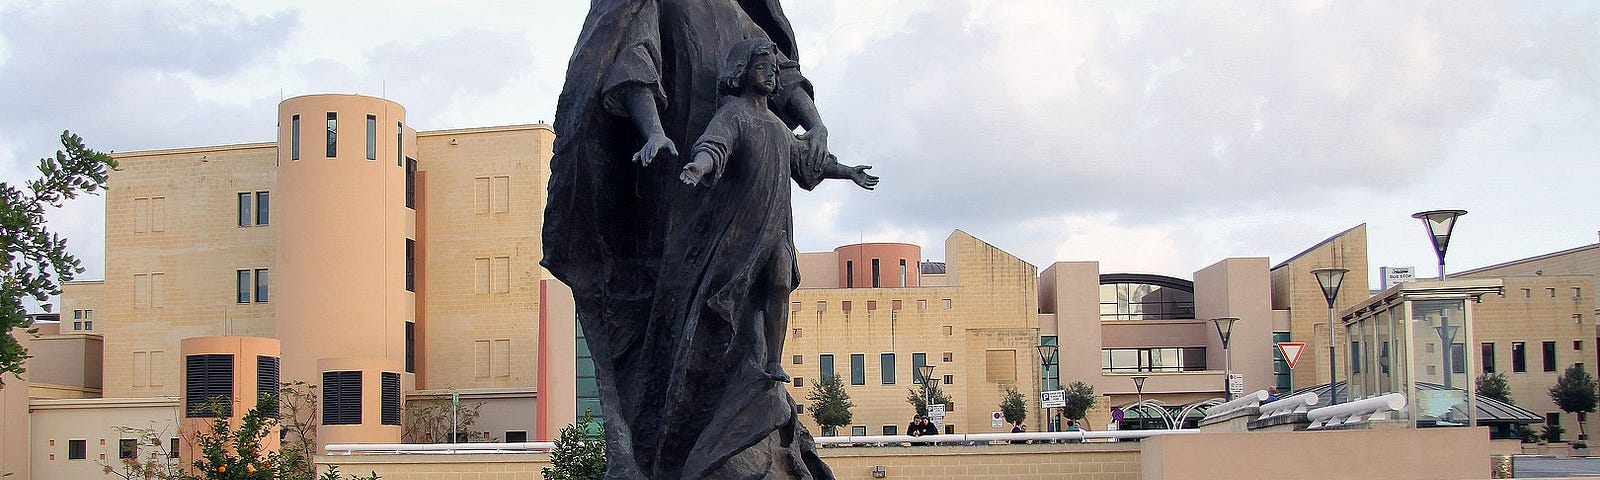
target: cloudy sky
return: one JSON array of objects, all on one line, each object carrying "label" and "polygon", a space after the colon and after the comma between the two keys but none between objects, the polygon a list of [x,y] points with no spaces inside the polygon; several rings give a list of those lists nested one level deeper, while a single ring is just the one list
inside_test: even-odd
[{"label": "cloudy sky", "polygon": [[[1185,276],[1224,257],[1269,256],[1275,264],[1348,227],[1369,223],[1371,265],[1417,266],[1420,274],[1433,275],[1434,255],[1414,211],[1445,208],[1468,209],[1449,253],[1453,271],[1595,243],[1600,225],[1600,2],[1074,2],[1043,0],[794,0],[784,3],[800,42],[800,57],[831,132],[831,147],[844,162],[871,164],[884,181],[874,193],[837,183],[796,195],[797,245],[808,252],[863,240],[921,243],[926,258],[942,258],[942,240],[960,228],[1042,267],[1056,260],[1099,260],[1103,269]],[[410,124],[424,130],[549,121],[587,1],[43,2],[0,0],[0,180],[15,182],[32,176],[35,160],[56,150],[59,131],[70,128],[101,150],[125,151],[272,140],[278,100],[314,92],[386,96],[408,106]],[[94,279],[102,276],[103,202],[91,197],[52,214],[52,228],[67,235]]]}]

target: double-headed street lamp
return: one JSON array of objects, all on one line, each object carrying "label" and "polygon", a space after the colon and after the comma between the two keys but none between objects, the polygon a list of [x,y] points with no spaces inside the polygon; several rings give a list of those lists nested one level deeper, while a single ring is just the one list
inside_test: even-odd
[{"label": "double-headed street lamp", "polygon": [[[1041,374],[1040,395],[1041,403],[1044,392],[1049,390],[1049,386],[1046,382],[1048,378],[1048,371],[1049,367],[1055,360],[1059,347],[1056,345],[1046,344],[1042,342],[1036,346],[1041,362]],[[1045,407],[1044,421],[1046,431],[1053,431],[1052,426],[1052,420],[1050,407]]]},{"label": "double-headed street lamp", "polygon": [[925,396],[925,414],[929,414],[931,422],[932,389],[934,365],[922,365],[917,367],[917,371],[921,378],[921,383],[923,384]]},{"label": "double-headed street lamp", "polygon": [[1445,280],[1445,256],[1454,225],[1459,217],[1466,214],[1466,210],[1433,210],[1412,214],[1413,218],[1422,219],[1428,231],[1438,258],[1438,268],[1439,280]]},{"label": "double-headed street lamp", "polygon": [[1311,271],[1316,278],[1321,288],[1328,306],[1329,351],[1330,393],[1330,404],[1337,404],[1336,375],[1337,364],[1335,354],[1336,348],[1334,332],[1335,327],[1335,317],[1334,304],[1345,275],[1350,270],[1341,268],[1323,268]]},{"label": "double-headed street lamp", "polygon": [[1224,352],[1224,357],[1225,373],[1224,382],[1225,398],[1230,401],[1233,400],[1233,394],[1229,384],[1231,380],[1231,355],[1229,349],[1229,343],[1231,335],[1231,330],[1236,322],[1240,318],[1232,317],[1223,317],[1210,320],[1216,328],[1221,339]]}]

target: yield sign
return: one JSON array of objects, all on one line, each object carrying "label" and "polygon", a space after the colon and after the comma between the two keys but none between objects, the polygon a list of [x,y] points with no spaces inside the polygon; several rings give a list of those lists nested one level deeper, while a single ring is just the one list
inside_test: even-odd
[{"label": "yield sign", "polygon": [[1294,368],[1306,343],[1302,342],[1279,342],[1277,346],[1290,369]]}]

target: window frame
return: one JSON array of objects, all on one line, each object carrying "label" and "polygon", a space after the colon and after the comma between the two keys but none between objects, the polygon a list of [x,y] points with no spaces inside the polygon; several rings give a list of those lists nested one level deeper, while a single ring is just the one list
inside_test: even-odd
[{"label": "window frame", "polygon": [[1512,373],[1527,373],[1526,350],[1526,342],[1512,342]]},{"label": "window frame", "polygon": [[377,156],[377,117],[373,114],[366,114],[366,159],[371,160],[376,160]]},{"label": "window frame", "polygon": [[337,138],[338,134],[337,119],[337,112],[327,112],[326,135],[327,145],[326,158],[337,158]]},{"label": "window frame", "polygon": [[865,355],[860,353],[852,353],[850,356],[850,385],[857,386],[861,386],[865,385]]},{"label": "window frame", "polygon": [[892,352],[880,353],[880,385],[895,385],[897,380],[896,369],[896,354]]}]

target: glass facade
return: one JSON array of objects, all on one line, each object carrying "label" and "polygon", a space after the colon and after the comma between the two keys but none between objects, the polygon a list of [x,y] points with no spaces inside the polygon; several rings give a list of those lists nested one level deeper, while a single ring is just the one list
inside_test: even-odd
[{"label": "glass facade", "polygon": [[575,326],[577,358],[576,362],[577,402],[577,414],[581,417],[586,412],[591,412],[598,430],[590,433],[599,433],[599,426],[603,424],[602,407],[598,394],[598,390],[593,359],[582,324],[580,322]]},{"label": "glass facade", "polygon": [[1173,287],[1144,283],[1105,283],[1100,286],[1100,320],[1132,321],[1141,320],[1194,319],[1195,310],[1193,292]]},{"label": "glass facade", "polygon": [[1282,351],[1276,345],[1283,342],[1291,342],[1290,332],[1273,332],[1273,339],[1274,344],[1273,353],[1274,377],[1274,386],[1281,392],[1289,392],[1293,390],[1292,379],[1292,371],[1283,355]]},{"label": "glass facade", "polygon": [[1102,371],[1106,373],[1166,372],[1205,371],[1207,368],[1205,347],[1160,347],[1158,348],[1124,348],[1102,349]]}]

